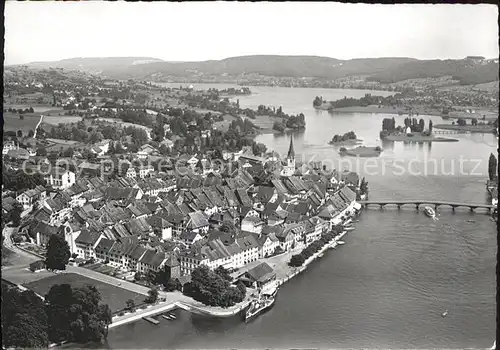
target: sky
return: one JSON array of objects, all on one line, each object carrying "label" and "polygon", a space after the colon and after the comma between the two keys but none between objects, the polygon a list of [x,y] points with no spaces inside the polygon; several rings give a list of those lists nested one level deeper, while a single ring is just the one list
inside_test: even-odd
[{"label": "sky", "polygon": [[380,57],[410,57],[420,59],[456,59],[474,55],[495,58],[499,56],[498,39],[498,8],[493,5],[376,5],[359,4],[288,2],[279,3],[263,2],[144,2],[140,3],[84,1],[76,2],[30,2],[7,1],[5,5],[5,65],[19,64],[37,61],[52,61],[75,57],[151,57],[171,61],[198,61],[257,54],[326,56],[341,59]]}]

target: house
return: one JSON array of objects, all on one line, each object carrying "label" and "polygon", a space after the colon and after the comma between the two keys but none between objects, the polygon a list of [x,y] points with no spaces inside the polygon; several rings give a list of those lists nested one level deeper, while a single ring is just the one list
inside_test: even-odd
[{"label": "house", "polygon": [[199,232],[191,231],[185,231],[180,234],[179,239],[184,243],[189,246],[193,245],[196,242],[202,239],[203,237]]},{"label": "house", "polygon": [[140,178],[142,179],[148,176],[153,172],[154,172],[154,167],[151,165],[142,165],[138,167],[136,173],[138,173]]},{"label": "house", "polygon": [[284,251],[288,251],[294,248],[295,244],[295,236],[291,229],[285,230],[285,229],[276,233],[276,238],[278,239],[280,248]]},{"label": "house", "polygon": [[7,198],[2,198],[2,214],[6,214],[12,210],[13,210],[16,205],[19,204],[13,197],[5,197]]},{"label": "house", "polygon": [[31,221],[28,225],[22,228],[21,232],[31,238],[34,243],[40,246],[46,246],[49,241],[51,236],[59,233],[59,228],[55,226],[49,225],[46,223],[38,221]]},{"label": "house", "polygon": [[114,240],[111,240],[107,238],[102,238],[96,246],[95,250],[96,256],[96,257],[99,261],[104,262],[108,260],[110,260],[110,255],[109,253],[115,242]]},{"label": "house", "polygon": [[44,175],[44,179],[48,185],[58,189],[65,189],[71,187],[76,182],[75,173],[60,167],[52,167],[49,173]]},{"label": "house", "polygon": [[142,257],[143,257],[147,250],[143,247],[139,245],[137,245],[126,255],[127,259],[127,262],[125,267],[129,269],[129,270],[138,271],[139,269],[138,264]]},{"label": "house", "polygon": [[256,233],[260,233],[264,224],[264,222],[257,216],[251,216],[247,215],[241,222],[241,230]]},{"label": "house", "polygon": [[3,155],[7,155],[9,151],[13,150],[17,150],[18,148],[18,147],[14,141],[6,141],[3,145],[3,149],[2,153]]},{"label": "house", "polygon": [[16,199],[19,203],[23,205],[23,210],[28,210],[32,209],[33,205],[39,201],[41,201],[45,200],[46,196],[46,191],[44,187],[39,185],[40,186],[37,186],[33,189],[28,190],[20,194]]},{"label": "house", "polygon": [[280,246],[280,242],[279,241],[274,233],[272,233],[265,235],[261,234],[256,238],[258,243],[259,248],[258,253],[258,258],[260,259],[268,257],[273,255],[276,249],[276,248]]},{"label": "house", "polygon": [[98,164],[94,163],[90,163],[86,161],[85,161],[78,165],[79,172],[80,170],[79,176],[83,177],[86,176],[92,177],[97,176],[99,176],[101,172],[101,166]]},{"label": "house", "polygon": [[259,245],[254,235],[246,235],[235,238],[235,241],[241,250],[242,259],[242,263],[235,263],[234,266],[238,268],[245,265],[249,263],[257,260],[259,256]]},{"label": "house", "polygon": [[125,177],[128,178],[135,178],[137,177],[137,173],[135,168],[131,166],[130,166],[127,170],[125,174]]},{"label": "house", "polygon": [[276,274],[272,268],[266,263],[264,262],[247,271],[243,274],[237,277],[237,279],[243,282],[246,286],[260,289],[264,287],[276,279]]},{"label": "house", "polygon": [[186,229],[194,232],[203,233],[207,233],[209,228],[209,222],[206,216],[200,211],[196,211],[188,214],[189,218],[186,225]]},{"label": "house", "polygon": [[26,149],[22,148],[18,148],[16,149],[12,149],[8,150],[7,154],[7,158],[8,157],[18,160],[28,160],[30,156],[30,154]]},{"label": "house", "polygon": [[209,259],[206,255],[202,254],[201,249],[191,249],[181,253],[180,258],[180,268],[182,276],[190,275],[193,270],[203,264],[208,266]]},{"label": "house", "polygon": [[168,240],[172,239],[172,229],[173,225],[171,224],[166,220],[160,216],[156,215],[150,216],[152,217],[147,218],[147,221],[152,228],[154,233],[163,240]]},{"label": "house", "polygon": [[154,250],[146,250],[146,252],[141,258],[138,263],[138,271],[142,273],[146,273],[150,271],[158,272],[166,261],[167,258],[164,252],[158,253]]},{"label": "house", "polygon": [[100,240],[104,238],[104,234],[102,232],[100,233],[84,228],[76,238],[75,241],[76,250],[74,253],[78,254],[78,257],[86,260],[92,258],[96,258],[95,248],[98,244]]}]

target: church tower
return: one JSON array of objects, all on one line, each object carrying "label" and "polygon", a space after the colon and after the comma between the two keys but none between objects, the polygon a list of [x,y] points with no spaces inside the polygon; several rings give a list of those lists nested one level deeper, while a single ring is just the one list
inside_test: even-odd
[{"label": "church tower", "polygon": [[283,170],[283,176],[292,176],[295,172],[296,168],[295,159],[295,153],[293,143],[293,135],[291,135],[290,144],[288,152],[286,159],[287,163],[286,167]]}]

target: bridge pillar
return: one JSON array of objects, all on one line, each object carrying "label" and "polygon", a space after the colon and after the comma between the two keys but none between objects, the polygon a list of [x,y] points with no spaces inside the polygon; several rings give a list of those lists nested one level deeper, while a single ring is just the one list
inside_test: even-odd
[{"label": "bridge pillar", "polygon": [[417,212],[419,209],[419,205],[420,207],[421,203],[415,203],[416,208]]},{"label": "bridge pillar", "polygon": [[455,207],[457,206],[452,206],[452,211],[455,212]]},{"label": "bridge pillar", "polygon": [[471,206],[470,208],[469,206],[470,212],[475,212],[473,211],[477,208]]},{"label": "bridge pillar", "polygon": [[384,204],[379,204],[380,206],[381,211],[384,207]]},{"label": "bridge pillar", "polygon": [[401,204],[397,204],[398,210],[401,210]]}]

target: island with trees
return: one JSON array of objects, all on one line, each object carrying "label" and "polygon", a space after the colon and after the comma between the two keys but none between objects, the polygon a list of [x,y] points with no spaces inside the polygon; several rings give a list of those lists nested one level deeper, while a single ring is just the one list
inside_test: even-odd
[{"label": "island with trees", "polygon": [[345,147],[341,147],[339,151],[340,156],[362,157],[379,157],[383,150],[380,146],[373,147],[363,146],[358,146],[358,147],[351,149],[346,149]]},{"label": "island with trees", "polygon": [[433,124],[431,119],[426,129],[425,125],[425,121],[421,118],[418,122],[416,118],[404,118],[404,126],[397,126],[394,117],[392,118],[384,118],[382,124],[382,129],[379,135],[382,140],[393,141],[418,142],[457,142],[458,140],[449,138],[437,137],[433,134]]},{"label": "island with trees", "polygon": [[336,134],[329,143],[331,145],[335,145],[335,146],[339,145],[356,144],[357,144],[363,141],[362,140],[358,139],[353,130],[349,132],[342,135]]},{"label": "island with trees", "polygon": [[470,124],[467,123],[467,119],[463,118],[458,118],[456,122],[452,122],[452,124],[437,124],[434,126],[436,129],[449,130],[460,132],[481,133],[490,133],[494,134],[497,132],[498,124],[498,119],[485,121],[487,120],[479,118],[481,119],[474,118],[470,120]]},{"label": "island with trees", "polygon": [[441,116],[444,115],[443,109],[439,106],[425,103],[425,100],[419,100],[418,103],[407,102],[415,97],[414,93],[408,89],[403,89],[403,91],[397,93],[386,97],[368,94],[358,99],[345,97],[341,99],[333,101],[325,101],[322,96],[316,96],[313,102],[313,108],[320,110],[325,110],[331,112],[371,113],[380,113],[397,114],[401,115],[406,114],[410,116],[422,114]]}]

